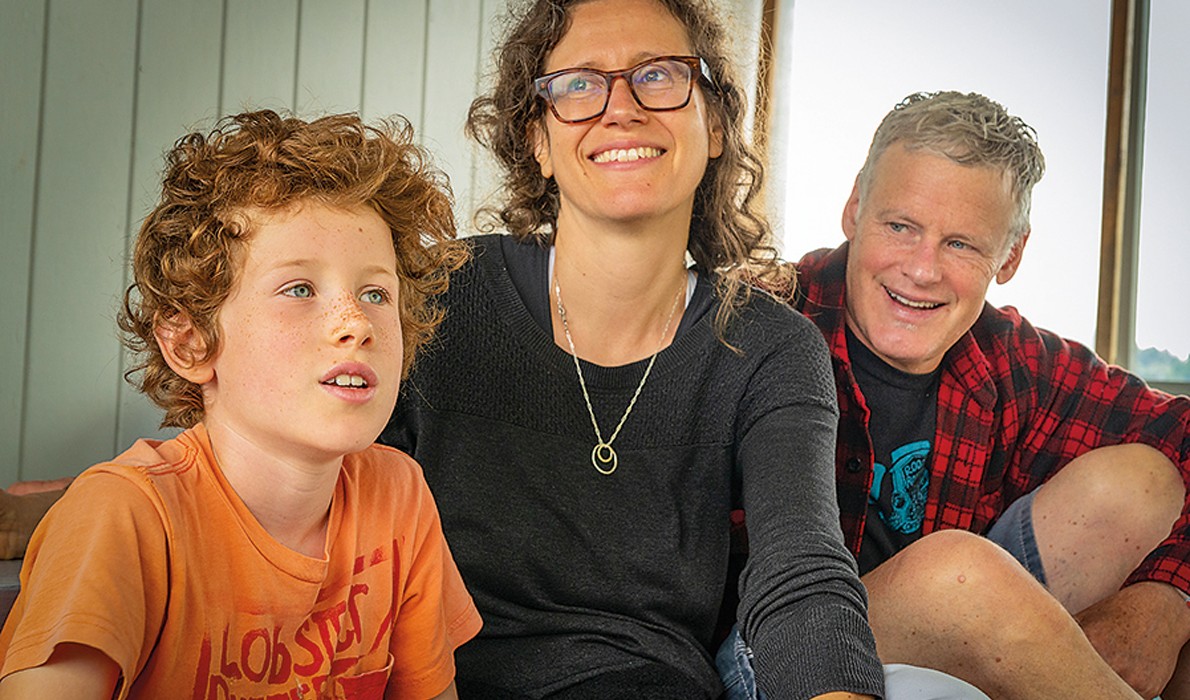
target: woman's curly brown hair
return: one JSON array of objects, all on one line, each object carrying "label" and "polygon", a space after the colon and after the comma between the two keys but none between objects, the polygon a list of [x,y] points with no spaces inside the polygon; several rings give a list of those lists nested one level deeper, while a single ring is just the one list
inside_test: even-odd
[{"label": "woman's curly brown hair", "polygon": [[142,223],[131,262],[135,281],[126,291],[119,319],[124,344],[138,355],[138,362],[125,377],[166,412],[161,425],[188,428],[204,418],[202,387],[179,376],[169,367],[154,337],[159,327],[188,322],[196,336],[195,349],[182,360],[198,364],[216,356],[220,348],[218,313],[235,285],[245,248],[252,238],[252,212],[281,210],[308,201],[339,208],[366,206],[376,211],[389,227],[396,255],[404,349],[403,373],[408,371],[419,347],[429,339],[443,313],[429,299],[447,288],[449,273],[467,260],[466,248],[456,240],[449,185],[444,175],[432,166],[427,154],[414,143],[410,124],[399,116],[368,127],[353,113],[307,121],[265,110],[223,118],[209,133],[193,132],[179,139],[167,155],[160,202]]},{"label": "woman's curly brown hair", "polygon": [[[722,301],[716,325],[721,331],[734,309],[747,298],[749,281],[759,281],[774,289],[793,289],[792,269],[779,266],[769,223],[760,209],[765,167],[762,158],[744,134],[746,99],[727,53],[725,29],[705,0],[657,0],[685,27],[693,52],[705,60],[712,74],[701,84],[708,108],[723,129],[723,154],[711,161],[696,192],[688,248],[696,264],[719,275],[719,295]],[[517,238],[553,239],[560,204],[557,183],[542,177],[531,137],[531,124],[546,118],[546,105],[535,93],[533,79],[545,73],[546,58],[569,28],[569,9],[589,0],[525,0],[506,17],[508,29],[496,52],[495,82],[489,93],[472,101],[466,126],[467,133],[493,153],[505,172],[502,206],[480,210],[477,225],[482,231],[502,226]]]}]

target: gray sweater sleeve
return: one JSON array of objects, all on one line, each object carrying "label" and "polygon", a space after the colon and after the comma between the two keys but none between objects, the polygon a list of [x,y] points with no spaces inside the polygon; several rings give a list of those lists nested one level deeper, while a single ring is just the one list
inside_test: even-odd
[{"label": "gray sweater sleeve", "polygon": [[837,406],[827,350],[820,334],[800,316],[795,339],[765,359],[752,379],[741,413],[737,446],[749,536],[750,558],[741,578],[739,620],[745,641],[753,648],[758,687],[771,700],[810,698],[834,690],[882,696],[883,675],[866,615],[866,594],[840,532],[834,473]]}]

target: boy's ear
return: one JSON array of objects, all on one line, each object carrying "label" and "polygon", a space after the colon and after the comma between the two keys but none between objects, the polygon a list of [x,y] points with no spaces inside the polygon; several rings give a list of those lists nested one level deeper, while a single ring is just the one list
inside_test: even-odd
[{"label": "boy's ear", "polygon": [[214,378],[213,358],[207,357],[199,361],[206,356],[206,343],[202,336],[197,332],[188,316],[180,313],[167,320],[159,320],[154,331],[156,341],[169,367],[181,377],[197,385],[206,384]]}]

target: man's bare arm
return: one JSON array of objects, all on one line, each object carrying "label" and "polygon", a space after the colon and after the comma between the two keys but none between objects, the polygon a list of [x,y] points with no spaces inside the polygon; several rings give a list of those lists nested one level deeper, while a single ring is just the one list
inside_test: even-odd
[{"label": "man's bare arm", "polygon": [[1166,583],[1142,582],[1126,587],[1075,616],[1094,647],[1115,671],[1145,698],[1158,696],[1172,677],[1182,649],[1190,638],[1190,611],[1180,591]]}]

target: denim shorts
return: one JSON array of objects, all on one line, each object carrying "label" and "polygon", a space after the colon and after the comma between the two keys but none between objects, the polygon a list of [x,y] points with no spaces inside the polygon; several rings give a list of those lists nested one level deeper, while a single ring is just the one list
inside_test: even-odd
[{"label": "denim shorts", "polygon": [[1035,534],[1032,512],[1032,505],[1037,491],[1033,491],[1013,502],[1009,507],[992,526],[986,537],[1006,550],[1016,559],[1044,586],[1047,581]]}]

